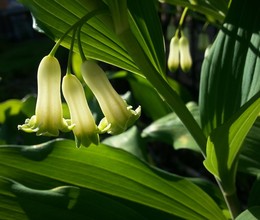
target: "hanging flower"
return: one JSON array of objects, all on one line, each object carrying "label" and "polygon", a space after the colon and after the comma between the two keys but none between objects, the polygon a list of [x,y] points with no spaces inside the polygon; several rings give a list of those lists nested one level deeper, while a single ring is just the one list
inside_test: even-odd
[{"label": "hanging flower", "polygon": [[36,114],[29,119],[26,119],[25,124],[21,125],[18,125],[18,129],[27,132],[36,132],[36,135],[51,136],[58,136],[60,131],[68,132],[72,127],[68,126],[67,122],[63,117],[62,105],[61,100],[60,91],[61,71],[60,66],[58,60],[54,57],[49,55],[44,57],[40,63],[38,70],[38,94],[35,113]]},{"label": "hanging flower", "polygon": [[83,146],[88,147],[92,143],[99,145],[99,138],[97,125],[96,125],[92,114],[89,108],[82,85],[78,79],[74,75],[70,74],[65,74],[67,75],[63,78],[62,87],[63,94],[67,103],[68,104],[71,118],[71,124],[74,125],[73,131],[75,138],[77,147]]},{"label": "hanging flower", "polygon": [[180,59],[180,65],[183,72],[188,72],[190,69],[192,65],[192,59],[190,53],[189,42],[187,38],[182,34],[181,38],[179,40]]},{"label": "hanging flower", "polygon": [[179,40],[178,36],[174,36],[174,38],[173,36],[170,42],[169,51],[168,62],[168,66],[169,70],[173,73],[178,69],[179,65]]},{"label": "hanging flower", "polygon": [[110,134],[118,134],[124,131],[130,126],[140,117],[141,111],[140,105],[136,110],[132,110],[132,106],[128,106],[127,104],[121,97],[114,89],[110,83],[105,73],[95,62],[91,61],[86,61],[82,63],[81,70],[84,79],[87,84],[94,94],[98,101],[102,111],[105,116],[101,121],[98,127],[103,132],[107,132]]}]

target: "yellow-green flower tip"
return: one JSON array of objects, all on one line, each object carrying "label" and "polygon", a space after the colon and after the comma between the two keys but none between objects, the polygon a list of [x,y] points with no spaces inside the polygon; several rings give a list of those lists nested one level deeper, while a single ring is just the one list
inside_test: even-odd
[{"label": "yellow-green flower tip", "polygon": [[99,123],[98,127],[101,132],[106,132],[110,134],[118,134],[126,130],[129,126],[133,125],[136,120],[140,117],[141,111],[140,105],[136,110],[132,110],[132,106],[128,106],[128,104],[122,98],[114,89],[110,83],[105,73],[95,62],[91,61],[84,61],[81,67],[81,70],[83,78],[86,83],[92,91],[97,99],[105,118]]},{"label": "yellow-green flower tip", "polygon": [[21,125],[18,125],[18,129],[27,132],[36,132],[36,135],[49,136],[58,136],[60,131],[66,132],[71,130],[72,128],[64,118],[63,120],[63,115],[60,91],[61,71],[60,66],[58,60],[54,57],[49,55],[44,57],[40,63],[38,70],[37,76],[38,84],[38,95],[37,99],[35,115],[30,118],[31,119],[26,119],[25,124]]},{"label": "yellow-green flower tip", "polygon": [[79,147],[82,145],[88,147],[92,143],[98,146],[99,142],[99,137],[98,133],[99,131],[96,124],[92,114],[89,108],[85,95],[82,85],[79,80],[75,76],[71,74],[67,74],[63,79],[62,86],[62,91],[69,108],[71,119],[71,124],[74,124],[73,131],[76,142],[76,146]]}]

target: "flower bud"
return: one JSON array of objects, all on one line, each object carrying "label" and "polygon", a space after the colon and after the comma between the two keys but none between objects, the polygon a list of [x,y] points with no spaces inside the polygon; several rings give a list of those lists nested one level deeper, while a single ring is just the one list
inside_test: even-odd
[{"label": "flower bud", "polygon": [[37,132],[36,135],[53,136],[59,136],[59,130],[66,132],[70,130],[71,128],[63,117],[62,105],[61,100],[60,90],[61,72],[60,66],[58,60],[54,57],[49,55],[44,57],[40,63],[38,70],[38,79],[37,77],[38,85],[38,93],[35,113],[36,114],[29,119],[26,119],[25,124],[21,125],[18,125],[18,129],[27,132]]},{"label": "flower bud", "polygon": [[181,37],[179,41],[180,57],[180,65],[183,72],[188,72],[190,69],[192,65],[192,59],[190,53],[189,42],[187,38],[188,37],[182,36]]},{"label": "flower bud", "polygon": [[65,74],[67,75],[63,78],[62,87],[63,94],[69,108],[71,119],[71,123],[74,127],[73,126],[73,131],[75,138],[77,147],[83,146],[88,147],[91,143],[91,142],[97,145],[99,144],[99,139],[98,130],[96,125],[92,114],[89,108],[85,95],[82,85],[78,79],[74,75],[70,74]]},{"label": "flower bud", "polygon": [[170,71],[174,73],[178,68],[179,66],[179,38],[176,36],[175,36],[171,39],[170,43],[169,52],[168,63],[168,67]]},{"label": "flower bud", "polygon": [[95,62],[91,61],[86,61],[82,63],[81,70],[84,79],[86,83],[92,91],[97,99],[105,118],[102,119],[98,127],[103,132],[107,132],[110,134],[118,134],[124,131],[136,121],[139,117],[141,113],[141,107],[139,106],[136,110],[132,110],[132,106],[128,106],[127,104],[121,97],[114,89],[110,83],[105,73]]}]

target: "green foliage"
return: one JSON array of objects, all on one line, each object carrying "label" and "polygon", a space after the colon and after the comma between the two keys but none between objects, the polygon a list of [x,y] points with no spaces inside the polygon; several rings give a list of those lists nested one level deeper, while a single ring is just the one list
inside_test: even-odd
[{"label": "green foliage", "polygon": [[[101,137],[101,145],[77,149],[71,133],[62,134],[63,139],[54,139],[24,134],[17,131],[17,125],[35,113],[36,96],[27,96],[23,99],[10,99],[0,103],[0,218],[9,219],[182,219],[259,219],[259,177],[255,182],[246,204],[246,210],[242,213],[235,201],[238,170],[254,179],[259,176],[260,108],[259,50],[260,36],[259,27],[260,4],[259,0],[235,0],[231,1],[223,0],[161,0],[160,2],[189,8],[189,13],[220,28],[217,37],[202,64],[199,98],[199,105],[191,101],[191,96],[185,88],[166,74],[166,61],[164,37],[157,11],[158,2],[147,0],[104,0],[74,1],[20,0],[32,13],[36,22],[36,29],[41,30],[54,41],[58,41],[67,32],[60,44],[69,50],[72,40],[72,29],[81,24],[80,35],[76,35],[75,42],[80,40],[83,51],[87,58],[97,60],[123,69],[109,78],[115,81],[120,80],[128,81],[128,93],[134,106],[141,104],[143,117],[132,128],[119,135]],[[149,153],[149,147],[161,143],[173,146],[176,152],[181,149],[202,154],[208,174],[201,170],[195,173],[196,179],[168,173],[156,167],[152,156],[160,156]],[[97,120],[103,117],[92,92],[86,85],[84,90],[93,114]],[[83,84],[79,67],[81,63],[79,59],[80,43],[74,44],[73,69]],[[66,103],[62,104],[65,119],[70,118],[69,109]],[[211,173],[216,179],[217,183],[205,180]],[[84,17],[89,15],[94,15],[86,23]],[[15,66],[21,66],[17,61]],[[160,144],[157,149],[162,150]],[[197,161],[194,157],[194,166]]]},{"label": "green foliage", "polygon": [[[26,185],[28,184],[32,187],[40,187],[45,189],[49,187],[53,184],[62,183],[68,185],[73,185],[81,188],[93,190],[132,201],[138,203],[187,219],[212,219],[210,218],[224,219],[223,215],[221,211],[210,197],[194,184],[185,179],[175,175],[171,175],[153,168],[124,151],[102,145],[97,147],[93,146],[86,148],[75,149],[74,141],[62,140],[56,140],[39,145],[29,146],[1,146],[0,164],[2,168],[0,172],[0,175],[8,178],[12,178]],[[31,193],[30,189],[21,191],[21,196],[26,196]],[[7,193],[5,190],[0,194],[4,195]],[[14,197],[10,196],[9,200],[13,201]],[[42,200],[41,195],[41,191],[38,199]],[[99,204],[99,200],[96,200],[96,204]],[[15,194],[17,191],[10,191]],[[65,207],[68,205],[65,201]]]},{"label": "green foliage", "polygon": [[260,111],[260,91],[247,103],[228,121],[211,132],[207,144],[207,156],[204,164],[208,170],[216,176],[223,182],[223,186],[226,193],[231,194],[235,191],[235,178],[237,166],[237,162],[238,156],[241,150],[242,144],[248,132],[252,126],[258,115]]}]

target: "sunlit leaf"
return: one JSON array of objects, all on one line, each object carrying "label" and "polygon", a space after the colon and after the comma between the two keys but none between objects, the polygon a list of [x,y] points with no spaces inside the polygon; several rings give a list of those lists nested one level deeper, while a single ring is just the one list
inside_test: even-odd
[{"label": "sunlit leaf", "polygon": [[[103,61],[136,73],[140,73],[139,68],[137,67],[129,56],[114,32],[114,30],[111,16],[109,15],[108,8],[106,12],[89,20],[89,22],[83,25],[81,33],[81,41],[85,54],[90,58]],[[55,40],[59,39],[70,27],[89,12],[99,8],[104,8],[105,4],[101,1],[87,1],[79,0],[73,3],[61,1],[61,0],[50,2],[46,0],[20,0],[32,13],[38,26],[50,37]],[[154,4],[150,4],[149,0],[142,1],[142,4],[137,0],[129,2],[129,11],[131,15],[129,19],[133,32],[138,38],[144,51],[151,60],[156,69],[163,70],[164,68],[164,56],[163,41],[158,16],[156,12]],[[68,48],[70,47],[72,33],[69,33],[62,43],[62,45]],[[77,50],[77,45],[74,46]],[[139,17],[140,13],[142,17]]]},{"label": "sunlit leaf", "polygon": [[258,116],[260,109],[260,92],[259,92],[243,106],[240,109],[237,113],[232,116],[232,118],[221,126],[212,131],[209,137],[207,144],[207,156],[204,164],[209,171],[220,179],[222,180],[223,186],[227,188],[227,190],[233,190],[235,182],[235,178],[237,166],[237,161],[239,154],[241,151],[242,144],[247,134]]},{"label": "sunlit leaf", "polygon": [[246,210],[239,215],[235,220],[258,220],[260,217],[260,206],[254,206],[256,207],[252,207]]},{"label": "sunlit leaf", "polygon": [[74,141],[60,140],[56,140],[39,145],[27,146],[1,146],[0,163],[0,175],[10,178],[27,186],[34,187],[58,187],[51,185],[58,182],[64,183],[61,185],[73,185],[82,188],[89,189],[104,193],[144,205],[164,212],[173,215],[188,219],[199,219],[203,218],[210,219],[225,219],[221,211],[211,198],[198,187],[186,179],[160,171],[149,166],[132,155],[118,149],[107,147],[103,145],[77,149],[75,147]]}]

